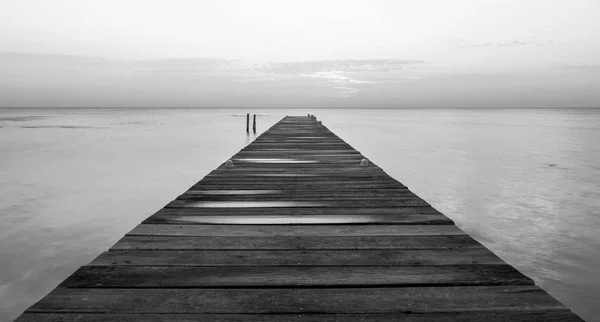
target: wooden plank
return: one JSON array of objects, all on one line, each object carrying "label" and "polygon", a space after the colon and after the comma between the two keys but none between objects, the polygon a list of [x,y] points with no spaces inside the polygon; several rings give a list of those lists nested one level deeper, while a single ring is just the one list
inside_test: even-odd
[{"label": "wooden plank", "polygon": [[[233,189],[228,185],[229,189],[219,189],[213,186],[205,186],[202,188],[192,188],[183,193],[186,194],[214,194],[218,195],[220,194],[224,195],[231,194],[269,194],[273,195],[290,194],[298,194],[306,196],[311,195],[317,196],[331,191],[330,189],[316,188],[315,189],[299,187],[293,187],[293,186],[280,189],[245,189],[245,187],[241,186],[237,189]],[[348,188],[344,187],[344,188],[336,190],[336,193],[341,194],[349,193],[350,194],[382,195],[387,193],[394,194],[396,193],[401,194],[409,190],[405,187],[375,188]]]},{"label": "wooden plank", "polygon": [[57,288],[44,298],[32,306],[27,312],[36,312],[137,313],[263,313],[301,313],[305,312],[318,313],[400,313],[409,311],[413,313],[477,311],[498,310],[527,311],[543,309],[550,310],[566,308],[537,286],[455,286],[451,287],[360,288],[285,289],[89,289]]},{"label": "wooden plank", "polygon": [[505,321],[532,322],[582,322],[584,321],[566,309],[558,310],[537,310],[517,311],[509,310],[466,312],[452,312],[417,314],[410,312],[387,314],[256,314],[125,314],[47,313],[26,313],[14,322],[68,322],[72,321],[83,322],[105,322],[109,321],[132,322],[136,321],[157,322],[172,321],[191,322],[198,321],[202,322],[215,321],[227,322],[254,321],[270,322],[279,321],[300,322],[331,322],[336,321],[359,322],[395,322],[399,321],[410,322],[475,322],[486,321],[490,322]]},{"label": "wooden plank", "polygon": [[[354,157],[320,157],[294,156],[295,157],[281,156],[269,156],[263,160],[259,160],[251,157],[242,157],[230,158],[233,162],[234,166],[228,169],[243,169],[247,168],[262,169],[269,169],[271,166],[275,168],[284,168],[291,165],[299,165],[304,169],[316,168],[321,167],[327,169],[327,168],[342,167],[352,167],[359,166],[363,158],[358,156]],[[271,160],[267,159],[269,158],[274,158]]]},{"label": "wooden plank", "polygon": [[333,151],[340,150],[354,150],[350,145],[342,143],[288,143],[284,142],[276,143],[265,143],[253,142],[252,145],[248,146],[240,151],[257,151],[275,149],[308,150],[306,151],[321,150]]},{"label": "wooden plank", "polygon": [[355,178],[371,178],[375,179],[380,178],[384,179],[389,177],[382,171],[367,170],[357,171],[348,171],[323,169],[318,171],[304,171],[300,170],[296,171],[291,170],[287,171],[282,169],[270,171],[266,169],[264,170],[251,171],[247,170],[241,171],[236,171],[233,169],[216,169],[205,176],[205,178],[211,177],[218,178],[227,178],[250,179],[257,180],[256,177],[268,177],[272,178],[285,176],[290,177],[308,178],[312,179],[317,178],[340,178],[338,180],[343,180],[347,181],[352,180]]},{"label": "wooden plank", "polygon": [[266,161],[262,163],[258,162],[242,162],[234,163],[232,167],[220,167],[214,170],[220,172],[227,172],[231,173],[238,172],[264,171],[287,172],[295,172],[308,171],[316,173],[339,172],[347,172],[351,173],[358,172],[385,173],[381,168],[371,163],[367,166],[361,166],[360,161],[352,160],[346,160],[348,161],[352,161],[352,163],[334,163],[314,162],[314,160],[305,160],[306,163],[300,163],[296,161],[298,163],[274,163],[276,162],[270,163]]},{"label": "wooden plank", "polygon": [[260,216],[294,215],[295,216],[305,215],[324,216],[352,216],[383,215],[394,215],[398,216],[409,215],[427,215],[432,214],[441,215],[441,213],[432,207],[391,207],[369,208],[295,208],[291,207],[287,208],[282,207],[280,208],[246,208],[244,209],[236,208],[164,208],[156,212],[156,214],[172,215],[205,215],[209,216],[218,215],[224,215],[241,216],[245,215]]},{"label": "wooden plank", "polygon": [[497,264],[506,264],[502,260],[486,248],[446,249],[404,250],[287,250],[283,251],[269,250],[229,250],[207,251],[180,251],[176,250],[166,251],[112,251],[104,252],[89,264],[90,266],[121,265],[146,266],[366,266],[435,265]]},{"label": "wooden plank", "polygon": [[242,180],[224,180],[220,181],[213,178],[208,180],[200,182],[192,186],[190,189],[197,189],[214,188],[214,186],[233,186],[237,187],[242,186],[247,186],[243,189],[250,189],[249,187],[253,187],[252,189],[307,189],[330,190],[342,186],[346,189],[388,189],[405,188],[407,187],[397,182],[391,181],[338,181],[332,180],[332,182],[304,181],[285,180],[280,182],[275,181],[268,177],[263,183],[262,178],[258,181]]},{"label": "wooden plank", "polygon": [[222,182],[229,182],[248,181],[252,180],[254,184],[261,183],[289,183],[312,184],[318,183],[319,184],[341,184],[343,183],[356,184],[367,183],[365,184],[380,183],[394,183],[403,185],[396,180],[388,176],[353,177],[333,176],[305,176],[307,177],[299,176],[265,176],[259,178],[255,176],[246,176],[242,178],[236,178],[229,176],[209,176],[202,179],[198,184],[205,183],[209,181]]},{"label": "wooden plank", "polygon": [[255,173],[233,174],[224,172],[216,174],[206,174],[205,179],[217,180],[222,179],[232,181],[252,181],[255,183],[262,181],[264,179],[275,181],[282,178],[286,178],[290,181],[294,180],[299,182],[308,183],[331,181],[358,183],[362,181],[377,180],[388,182],[393,182],[386,174],[361,173],[322,173],[320,174],[308,172],[302,173],[296,173],[276,172],[270,173],[267,171],[259,173]]},{"label": "wooden plank", "polygon": [[[287,165],[281,164],[274,165],[271,167],[265,167],[255,164],[243,164],[235,165],[232,167],[220,167],[210,172],[209,175],[232,176],[232,175],[247,176],[267,173],[280,174],[278,173],[301,174],[313,174],[327,176],[337,176],[341,175],[356,176],[360,177],[377,175],[382,176],[386,175],[384,171],[376,166],[360,167],[360,161],[350,164],[337,164],[330,166],[320,166],[322,164],[316,164],[320,167],[311,167],[292,164]],[[314,166],[315,164],[310,164]]]},{"label": "wooden plank", "polygon": [[373,189],[407,189],[407,187],[399,183],[395,182],[379,183],[375,182],[349,183],[348,182],[335,184],[336,183],[315,183],[283,182],[263,182],[265,183],[242,181],[229,181],[225,182],[213,181],[207,181],[196,184],[189,189],[192,190],[209,190],[211,189],[224,190],[228,189],[233,190],[263,190],[261,189],[268,190],[302,190],[325,191],[330,191],[336,187],[342,186],[346,189],[359,190],[361,191]]},{"label": "wooden plank", "polygon": [[343,200],[307,201],[296,201],[292,200],[286,201],[219,201],[205,201],[185,200],[177,199],[169,203],[164,207],[168,208],[177,207],[209,208],[287,208],[291,207],[304,208],[346,208],[353,207],[364,208],[369,207],[373,208],[386,207],[430,207],[430,204],[419,198],[412,199],[365,199]]},{"label": "wooden plank", "polygon": [[298,157],[317,158],[355,158],[364,157],[364,155],[358,151],[346,150],[316,150],[312,151],[306,150],[272,150],[268,151],[250,150],[244,150],[232,155],[233,159],[246,157],[251,158],[257,158],[281,156],[288,158]]},{"label": "wooden plank", "polygon": [[275,190],[271,189],[252,191],[252,190],[236,193],[229,191],[220,193],[208,191],[207,189],[199,190],[189,190],[180,196],[195,197],[203,197],[198,195],[223,196],[230,196],[235,195],[238,197],[252,197],[256,196],[265,197],[289,197],[316,198],[320,197],[335,198],[367,198],[404,198],[408,197],[413,198],[420,198],[411,191],[403,188],[404,189],[372,189],[354,190],[332,191],[320,190],[322,191],[316,191],[308,189],[281,189]]},{"label": "wooden plank", "polygon": [[141,266],[85,266],[80,268],[62,283],[59,287],[78,288],[237,288],[259,287],[263,288],[288,287],[357,287],[368,286],[372,287],[383,286],[391,287],[420,286],[532,285],[533,281],[525,276],[509,265],[453,265],[372,267],[344,266],[314,267],[250,267],[246,266],[214,267],[183,266],[173,267]]},{"label": "wooden plank", "polygon": [[412,192],[408,191],[393,193],[392,192],[375,194],[367,191],[363,193],[351,193],[341,194],[333,193],[329,194],[325,192],[320,194],[314,193],[304,193],[292,190],[288,192],[282,191],[281,193],[269,194],[240,194],[236,195],[228,194],[209,194],[185,193],[177,197],[178,200],[203,201],[217,201],[221,200],[228,201],[258,201],[262,200],[267,201],[271,200],[275,201],[279,200],[302,201],[353,200],[380,200],[382,201],[387,199],[408,201],[419,200],[423,200]]},{"label": "wooden plank", "polygon": [[390,200],[408,202],[417,202],[427,204],[424,200],[411,193],[393,196],[391,193],[386,199],[385,195],[353,194],[328,195],[325,193],[321,195],[317,195],[287,194],[274,194],[268,195],[258,194],[236,195],[224,194],[220,195],[210,194],[184,193],[174,200],[190,202],[242,202],[246,201],[253,202],[267,202],[271,201],[278,202],[307,202],[311,203],[344,201],[353,200],[360,200],[361,202],[372,201],[376,203],[385,202]]},{"label": "wooden plank", "polygon": [[[431,224],[442,219],[444,225],[453,222],[444,216],[435,209],[431,207],[361,208],[285,208],[280,208],[163,208],[143,222],[148,223],[155,221],[163,222],[178,218],[189,217],[189,220],[193,220],[193,217],[222,216],[228,216],[232,218],[237,218],[245,216],[254,217],[254,219],[265,218],[278,218],[282,219],[294,217],[304,220],[313,219],[322,223],[334,224],[336,221],[340,223],[357,223],[361,222],[370,224],[391,222],[404,223],[415,223],[422,221],[426,224]],[[200,220],[203,218],[196,218]]]},{"label": "wooden plank", "polygon": [[299,226],[257,225],[245,226],[247,225],[184,225],[162,224],[140,224],[126,235],[137,235],[141,236],[148,235],[171,236],[404,236],[427,235],[467,235],[455,225],[344,225],[303,225]]},{"label": "wooden plank", "polygon": [[468,236],[342,236],[338,237],[322,236],[273,236],[269,237],[259,236],[252,237],[236,236],[231,237],[215,236],[182,237],[176,236],[125,236],[114,245],[110,250],[185,250],[236,249],[243,250],[260,249],[264,250],[335,249],[434,249],[477,248],[482,247],[478,242]]},{"label": "wooden plank", "polygon": [[312,186],[319,186],[323,188],[328,187],[350,186],[371,187],[383,187],[387,186],[398,187],[405,187],[401,183],[386,177],[355,177],[351,178],[347,177],[321,177],[317,176],[309,177],[289,176],[291,177],[281,176],[249,176],[234,178],[236,177],[218,176],[208,176],[192,187],[214,184],[222,185],[227,184],[238,184],[265,185],[289,185]]},{"label": "wooden plank", "polygon": [[[382,225],[394,224],[413,225],[452,225],[453,221],[442,215],[404,215],[400,216],[394,215],[353,215],[349,216],[341,215],[250,215],[198,215],[174,215],[156,214],[142,222],[146,224],[185,224],[189,225],[204,224],[256,225],[311,225],[318,224],[325,225],[344,224],[348,225],[359,224]],[[188,208],[191,209],[202,209],[200,208]],[[172,209],[182,209],[180,208],[169,208]]]}]

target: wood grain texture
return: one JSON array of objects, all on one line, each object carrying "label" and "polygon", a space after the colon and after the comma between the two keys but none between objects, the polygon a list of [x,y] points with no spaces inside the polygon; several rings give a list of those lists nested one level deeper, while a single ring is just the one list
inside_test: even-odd
[{"label": "wood grain texture", "polygon": [[539,310],[516,311],[506,310],[467,312],[449,312],[412,314],[412,312],[385,314],[304,314],[300,313],[282,314],[125,314],[41,313],[37,314],[27,313],[21,316],[16,322],[104,322],[112,321],[129,322],[139,321],[148,322],[211,322],[215,321],[226,322],[238,322],[242,321],[265,322],[285,321],[294,322],[340,322],[344,321],[351,322],[395,322],[399,321],[408,322],[479,322],[483,321],[492,322],[537,322],[541,321],[548,322],[584,322],[580,318],[573,314],[568,309],[550,310]]},{"label": "wood grain texture", "polygon": [[175,236],[127,236],[117,242],[111,249],[116,250],[175,250],[246,249],[292,250],[305,249],[424,249],[477,248],[482,246],[469,236],[344,236],[335,237],[323,236],[272,236],[268,237],[260,236],[251,237],[241,236],[224,237],[218,236],[185,237]]},{"label": "wood grain texture", "polygon": [[344,225],[304,225],[300,226],[278,225],[202,225],[142,224],[136,227],[126,235],[155,236],[274,236],[405,236],[428,235],[467,235],[455,225]]},{"label": "wood grain texture", "polygon": [[62,283],[60,287],[77,288],[205,288],[260,287],[265,288],[288,287],[320,287],[318,288],[345,286],[357,287],[364,286],[374,287],[381,286],[433,286],[508,285],[533,285],[533,281],[523,275],[511,266],[505,265],[445,265],[423,266],[363,267],[337,266],[321,267],[250,267],[246,266],[214,267],[195,267],[187,266],[167,267],[145,266],[85,266],[80,268]]},{"label": "wood grain texture", "polygon": [[248,189],[255,190],[259,190],[263,189],[268,190],[278,189],[293,190],[308,190],[328,192],[339,187],[342,189],[355,190],[386,189],[406,189],[406,187],[399,183],[395,182],[385,182],[381,183],[375,182],[345,182],[339,183],[332,182],[314,183],[288,182],[265,182],[259,183],[256,181],[237,181],[221,182],[217,180],[212,182],[206,181],[198,184],[191,187],[189,190],[209,190],[213,189],[224,190],[243,190]]},{"label": "wood grain texture", "polygon": [[448,265],[487,264],[506,264],[502,260],[486,248],[480,248],[449,249],[399,250],[285,250],[281,251],[273,250],[243,250],[191,251],[173,250],[151,251],[147,250],[139,251],[112,251],[104,252],[88,265],[95,266],[121,265],[148,266],[366,266]]},{"label": "wood grain texture", "polygon": [[320,200],[309,201],[287,200],[265,201],[257,204],[247,201],[242,200],[238,201],[230,201],[214,202],[177,199],[164,206],[168,208],[188,207],[195,208],[204,208],[208,207],[215,208],[249,208],[253,207],[262,208],[287,208],[291,207],[300,208],[346,208],[355,207],[359,208],[400,207],[430,207],[431,205],[419,198],[411,199],[364,199],[342,200]]},{"label": "wood grain texture", "polygon": [[[442,215],[422,215],[418,214],[398,215],[391,215],[387,214],[381,215],[329,215],[325,214],[311,215],[299,215],[295,214],[283,215],[255,215],[243,213],[240,215],[203,215],[167,214],[161,213],[152,216],[143,222],[145,224],[178,224],[183,225],[208,224],[253,225],[313,225],[317,224],[326,225],[337,225],[341,224],[352,225],[362,224],[379,225],[399,224],[412,225],[452,225],[453,221]],[[203,209],[201,208],[187,208],[190,209]],[[180,208],[168,208],[171,209],[182,209]],[[239,208],[228,208],[231,209],[241,209]]]},{"label": "wood grain texture", "polygon": [[274,289],[101,289],[57,288],[26,311],[37,312],[138,313],[304,313],[401,313],[409,311],[416,313],[479,311],[494,310],[508,310],[521,311],[545,309],[549,310],[564,309],[565,307],[536,286],[454,286],[450,287],[355,288],[335,288],[313,289],[294,288]]},{"label": "wood grain texture", "polygon": [[267,201],[271,200],[274,201],[286,200],[297,201],[317,201],[356,200],[378,200],[382,201],[387,199],[404,200],[412,201],[421,199],[417,195],[406,189],[406,190],[375,192],[368,191],[360,192],[353,192],[319,193],[315,193],[308,191],[303,192],[295,190],[287,191],[281,191],[274,193],[259,193],[237,194],[212,194],[187,192],[177,197],[176,200],[209,201],[256,201],[254,200]]},{"label": "wood grain texture", "polygon": [[299,208],[289,207],[267,208],[255,207],[257,208],[247,208],[243,209],[237,208],[163,208],[155,214],[168,215],[194,215],[199,216],[203,215],[212,216],[224,215],[237,216],[251,215],[258,216],[272,216],[287,215],[300,216],[304,215],[315,216],[373,216],[387,215],[400,217],[406,215],[441,215],[441,213],[432,207],[382,207],[360,208]]}]

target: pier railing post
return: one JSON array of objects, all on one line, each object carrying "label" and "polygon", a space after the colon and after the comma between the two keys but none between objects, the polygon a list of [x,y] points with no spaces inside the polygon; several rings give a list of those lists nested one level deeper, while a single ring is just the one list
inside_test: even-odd
[{"label": "pier railing post", "polygon": [[246,132],[249,132],[249,119],[250,115],[251,114],[247,113],[246,124]]},{"label": "pier railing post", "polygon": [[256,114],[254,114],[253,117],[253,132],[256,133]]}]

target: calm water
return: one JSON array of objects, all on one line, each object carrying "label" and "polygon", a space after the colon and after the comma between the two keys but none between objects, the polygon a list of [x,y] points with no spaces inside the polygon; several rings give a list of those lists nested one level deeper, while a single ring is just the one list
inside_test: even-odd
[{"label": "calm water", "polygon": [[[588,321],[600,321],[600,215],[600,110],[377,110],[373,111],[357,110],[254,110],[258,115],[258,129],[261,133],[285,115],[315,114],[333,131],[458,224],[464,230],[525,274]],[[10,320],[47,293],[77,268],[93,259],[141,221],[173,199],[252,140],[245,132],[245,111],[227,110],[0,110],[0,283],[0,321]]]}]

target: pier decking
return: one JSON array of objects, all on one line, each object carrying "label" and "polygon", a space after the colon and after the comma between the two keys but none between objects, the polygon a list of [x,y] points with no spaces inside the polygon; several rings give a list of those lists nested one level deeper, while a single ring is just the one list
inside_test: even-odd
[{"label": "pier decking", "polygon": [[234,166],[222,165],[134,229],[89,264],[80,268],[49,294],[27,310],[18,321],[355,321],[583,321],[533,282],[462,231],[451,221],[373,163],[361,166],[362,155],[318,122],[308,117],[286,117],[231,158]]}]

